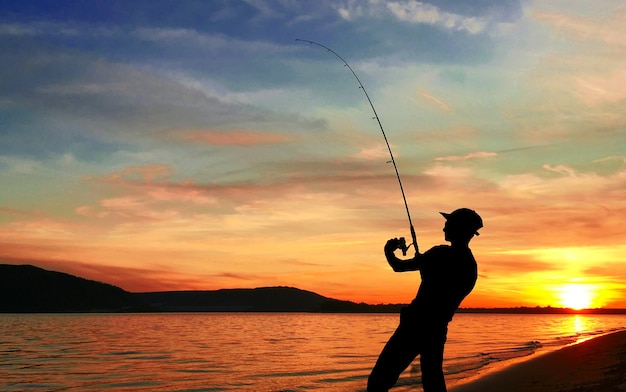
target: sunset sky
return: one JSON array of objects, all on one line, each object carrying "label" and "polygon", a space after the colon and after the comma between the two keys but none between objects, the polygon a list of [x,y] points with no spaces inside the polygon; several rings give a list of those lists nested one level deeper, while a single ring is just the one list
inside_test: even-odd
[{"label": "sunset sky", "polygon": [[309,39],[331,47],[351,64],[373,101],[396,159],[422,251],[444,242],[440,212],[468,206],[483,216],[484,227],[471,245],[479,264],[479,281],[462,306],[531,306],[626,307],[626,6],[624,1],[517,1],[511,0],[443,1],[262,1],[51,1],[3,1],[0,18],[0,263],[31,264],[117,285],[131,292],[174,290],[293,286],[335,298],[372,303],[409,302],[419,286],[419,273],[394,273],[384,260],[382,248],[389,237],[410,236],[402,198],[385,143],[366,98],[347,68],[329,51],[294,39]]}]

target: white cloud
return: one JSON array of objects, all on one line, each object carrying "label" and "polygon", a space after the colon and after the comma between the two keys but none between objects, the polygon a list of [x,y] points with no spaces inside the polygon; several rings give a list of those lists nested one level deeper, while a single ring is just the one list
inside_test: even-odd
[{"label": "white cloud", "polygon": [[207,51],[212,52],[216,55],[223,56],[228,53],[234,53],[240,56],[244,54],[257,53],[261,53],[265,54],[291,50],[289,48],[285,48],[281,45],[277,45],[266,41],[258,40],[244,40],[226,36],[221,34],[208,34],[189,28],[151,28],[141,27],[134,30],[131,35],[141,41],[146,41],[177,48],[187,48],[197,51]]},{"label": "white cloud", "polygon": [[424,170],[424,174],[437,178],[442,179],[450,179],[469,178],[473,178],[473,174],[470,168],[460,168],[448,166],[438,164],[426,170]]},{"label": "white cloud", "polygon": [[413,0],[406,2],[391,2],[386,4],[388,9],[398,20],[414,23],[421,23],[436,26],[455,31],[466,31],[472,34],[477,34],[483,31],[488,24],[484,19],[473,17],[468,17],[443,11],[434,5],[428,4]]},{"label": "white cloud", "polygon": [[380,145],[371,146],[362,148],[359,152],[351,155],[351,157],[359,159],[369,160],[373,160],[375,161],[383,159],[389,159],[390,157],[389,152],[385,144],[378,144]]},{"label": "white cloud", "polygon": [[418,24],[425,24],[454,31],[465,31],[471,34],[477,34],[483,31],[487,25],[487,20],[482,18],[470,17],[444,11],[434,5],[413,0],[407,1],[399,1],[387,2],[375,0],[371,0],[368,2],[350,0],[339,6],[334,7],[342,19],[352,21],[363,16],[372,17],[379,17],[382,15],[389,14],[400,21]]},{"label": "white cloud", "polygon": [[468,154],[464,156],[452,156],[438,157],[434,159],[437,161],[463,161],[471,159],[493,158],[498,156],[498,154],[494,152],[480,151],[482,152],[477,152]]},{"label": "white cloud", "polygon": [[15,23],[0,23],[0,36],[26,37],[35,36],[81,37],[79,36],[102,37],[110,37],[122,32],[115,28],[89,25],[51,22],[45,22]]},{"label": "white cloud", "polygon": [[571,177],[575,177],[576,173],[574,169],[570,167],[563,165],[555,165],[555,166],[547,164],[545,164],[541,167],[546,170],[552,172],[565,175],[566,176]]},{"label": "white cloud", "polygon": [[[342,6],[336,6],[335,8],[340,17],[345,20],[350,21],[358,17],[363,16],[365,12],[364,5],[366,3],[362,2],[360,3],[354,0],[349,0]],[[369,5],[375,5],[375,2],[371,1]]]},{"label": "white cloud", "polygon": [[19,174],[32,173],[41,168],[41,163],[35,160],[6,156],[0,156],[0,167],[7,173],[17,173]]}]

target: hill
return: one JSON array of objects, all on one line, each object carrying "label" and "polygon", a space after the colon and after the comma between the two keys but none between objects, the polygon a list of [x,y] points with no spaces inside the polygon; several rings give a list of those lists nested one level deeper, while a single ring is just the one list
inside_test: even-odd
[{"label": "hill", "polygon": [[104,283],[88,280],[64,273],[46,270],[30,265],[14,265],[0,264],[0,313],[7,313],[74,312],[116,312],[145,310],[146,306],[140,303],[140,299],[118,287]]},{"label": "hill", "polygon": [[301,311],[306,312],[319,311],[324,303],[332,300],[312,292],[289,287],[265,287],[252,289],[224,289],[212,291],[184,291],[139,293],[135,294],[157,311],[243,311],[292,312]]},{"label": "hill", "polygon": [[400,305],[372,305],[338,300],[322,296],[316,293],[291,287],[262,287],[251,289],[223,289],[212,291],[185,291],[140,293],[134,294],[143,302],[149,305],[153,311],[177,312],[213,312],[217,311],[230,312],[325,312],[329,313],[340,312],[398,312]]},{"label": "hill", "polygon": [[400,306],[392,305],[379,306],[342,301],[322,296],[316,293],[291,287],[268,287],[249,289],[225,289],[210,291],[183,291],[140,293],[131,293],[113,285],[89,280],[60,272],[50,271],[30,265],[14,265],[0,264],[0,313],[41,313],[86,312],[212,312],[220,311],[229,312],[241,311],[250,312],[388,312],[398,311]]}]

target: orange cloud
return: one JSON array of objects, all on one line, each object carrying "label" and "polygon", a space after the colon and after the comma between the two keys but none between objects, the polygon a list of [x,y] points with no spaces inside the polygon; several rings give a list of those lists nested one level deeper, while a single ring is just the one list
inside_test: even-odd
[{"label": "orange cloud", "polygon": [[[361,160],[344,162],[293,162],[287,171],[277,171],[277,177],[262,183],[203,184],[188,180],[174,181],[176,173],[167,165],[132,166],[107,175],[88,179],[95,191],[107,190],[92,203],[78,202],[71,216],[18,215],[0,227],[0,236],[5,242],[0,249],[0,258],[14,260],[37,260],[92,279],[107,281],[133,291],[291,285],[339,298],[376,303],[410,301],[420,281],[417,274],[394,274],[386,265],[381,250],[386,238],[410,234],[396,179],[387,165]],[[537,165],[538,172],[504,176],[496,181],[480,178],[482,172],[471,167],[481,160],[466,159],[451,162],[439,161],[419,174],[409,172],[402,177],[422,250],[443,242],[441,212],[464,206],[475,208],[483,217],[486,225],[472,246],[479,262],[481,281],[465,306],[506,306],[531,305],[542,298],[540,292],[556,274],[563,281],[584,274],[590,263],[614,265],[613,275],[589,274],[589,284],[611,285],[611,296],[620,291],[619,277],[626,279],[626,272],[615,264],[615,254],[601,249],[621,249],[626,208],[622,185],[624,172],[619,170],[603,175],[557,164]],[[567,253],[548,250],[582,247],[580,260],[562,261]],[[524,285],[517,284],[510,279],[523,279]],[[78,265],[94,265],[91,271]],[[618,156],[610,162],[621,163]]]},{"label": "orange cloud", "polygon": [[290,142],[294,140],[293,136],[280,133],[263,132],[257,131],[232,130],[230,131],[191,131],[183,133],[183,139],[189,142],[207,144],[219,146],[238,146],[242,147],[266,144],[280,144]]},{"label": "orange cloud", "polygon": [[583,102],[592,107],[607,103],[618,103],[626,99],[626,70],[614,70],[602,75],[581,75],[573,78],[578,95]]},{"label": "orange cloud", "polygon": [[423,91],[419,92],[420,97],[429,104],[429,106],[436,108],[445,112],[451,112],[452,110],[451,108],[447,103],[440,99],[427,92]]},{"label": "orange cloud", "polygon": [[594,40],[598,40],[608,44],[620,46],[624,46],[624,37],[626,34],[626,10],[621,9],[614,12],[606,18],[600,19],[570,15],[563,13],[533,12],[533,17],[550,25],[558,31],[567,33],[579,39],[587,41]]}]

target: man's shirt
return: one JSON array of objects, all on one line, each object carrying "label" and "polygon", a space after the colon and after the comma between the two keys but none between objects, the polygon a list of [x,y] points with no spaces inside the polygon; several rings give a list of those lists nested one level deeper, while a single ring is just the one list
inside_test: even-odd
[{"label": "man's shirt", "polygon": [[454,247],[447,245],[440,245],[432,248],[420,256],[420,272],[422,280],[417,295],[408,307],[409,311],[423,322],[448,323],[451,319],[463,300],[472,291],[477,279],[477,263],[470,249],[466,247]]}]

